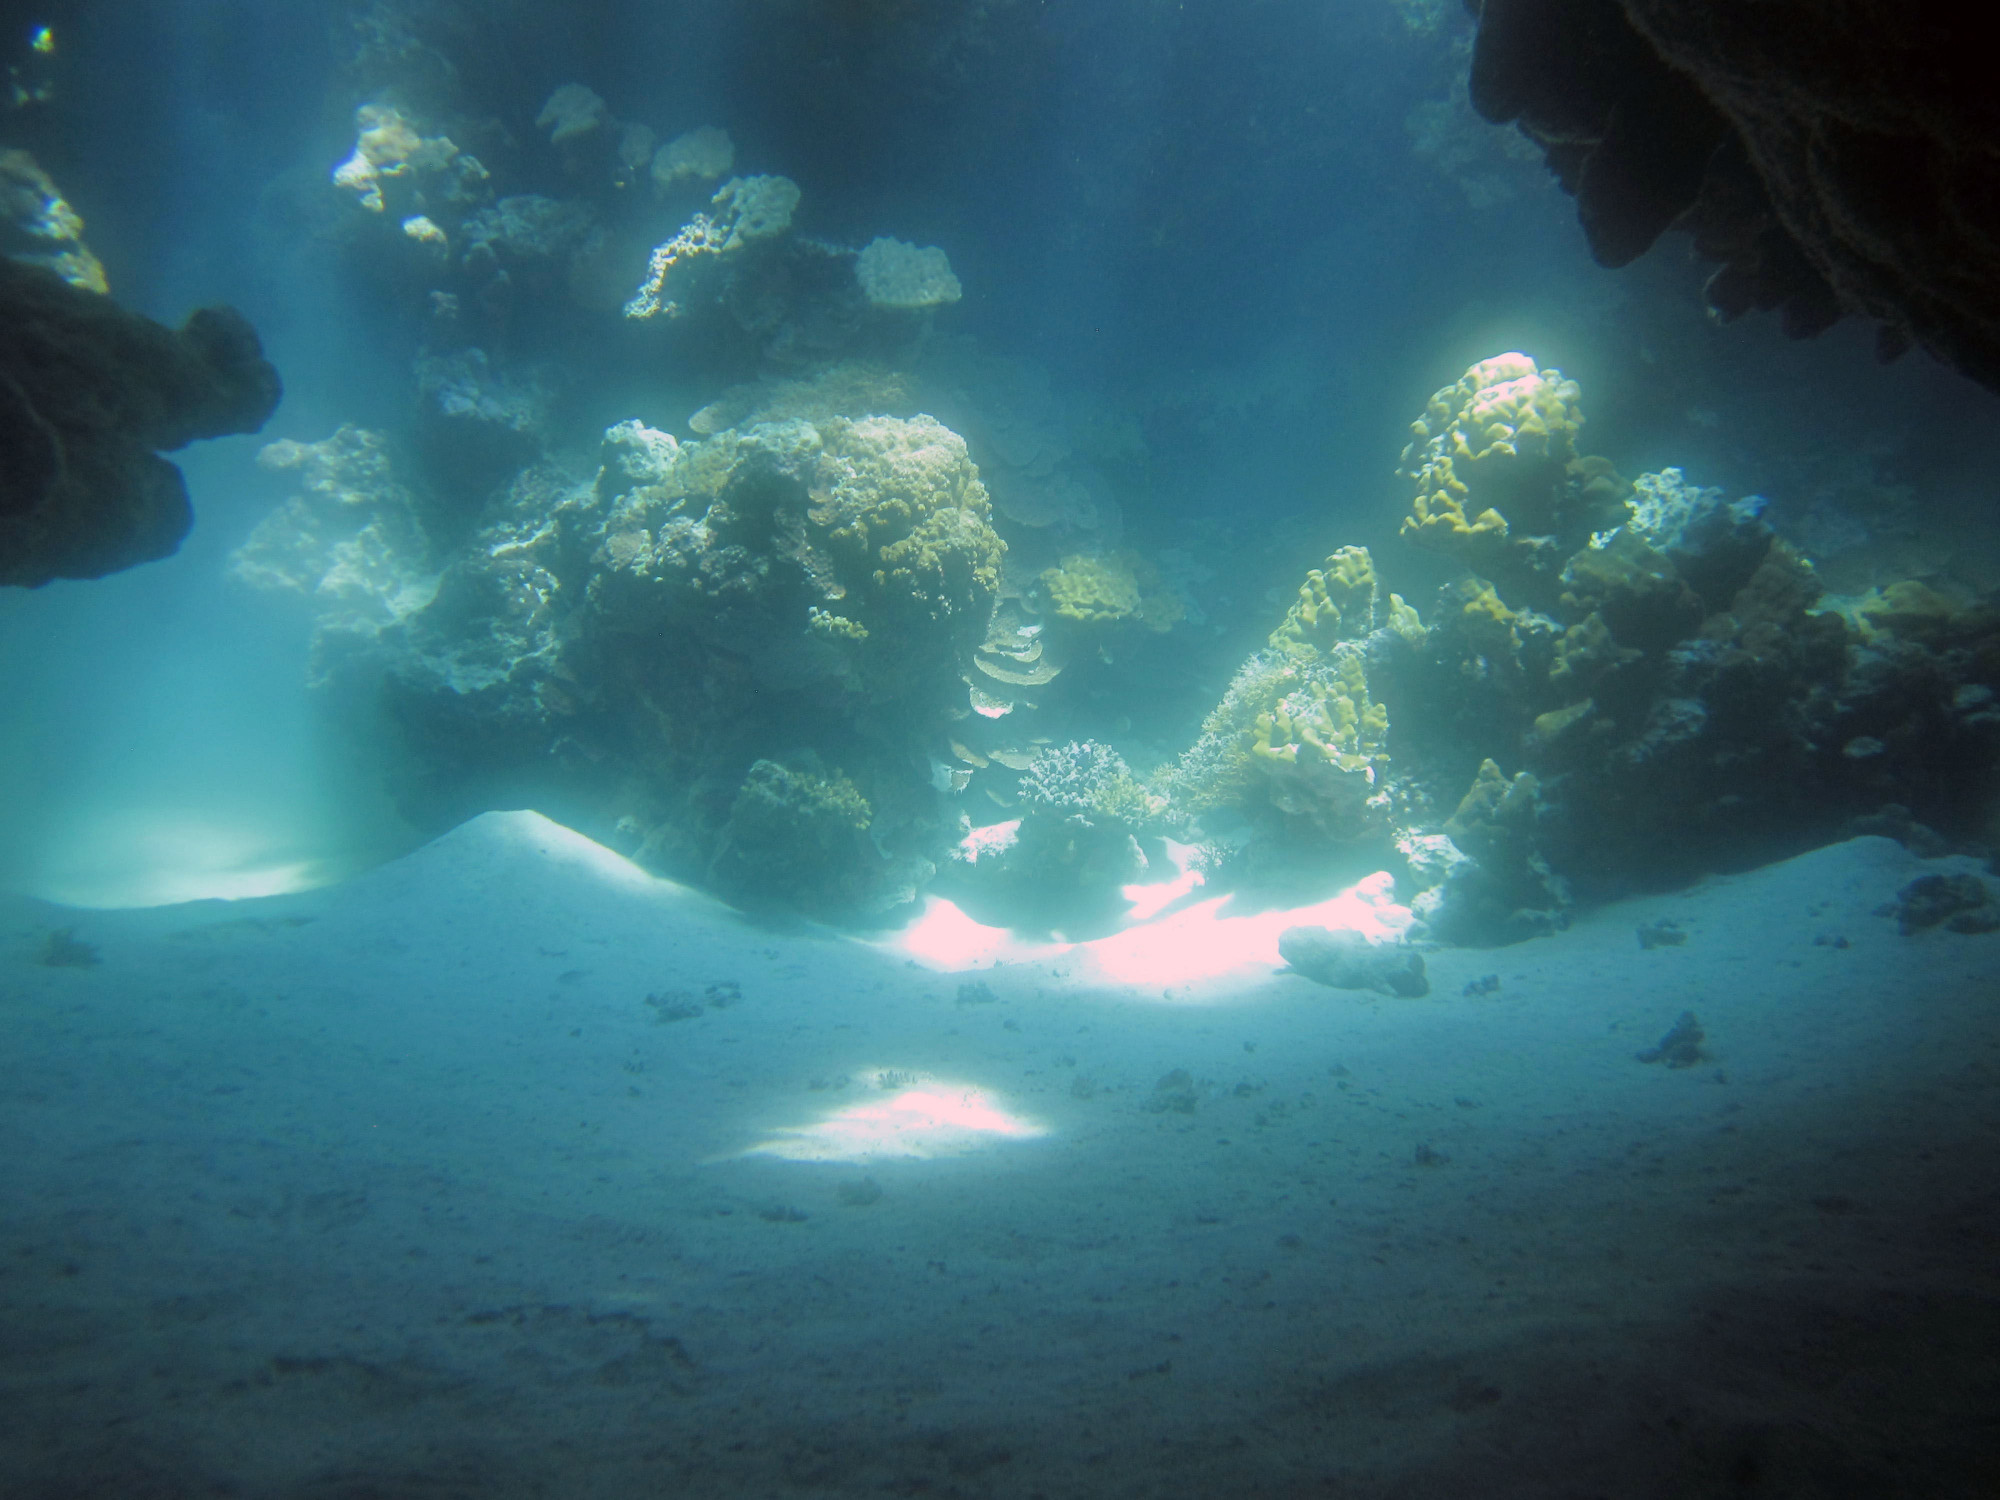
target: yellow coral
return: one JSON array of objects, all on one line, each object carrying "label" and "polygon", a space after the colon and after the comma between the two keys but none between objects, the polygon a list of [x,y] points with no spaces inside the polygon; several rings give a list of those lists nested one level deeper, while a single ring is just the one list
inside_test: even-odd
[{"label": "yellow coral", "polygon": [[1147,560],[1128,550],[1107,557],[1071,553],[1038,576],[1041,591],[1057,618],[1085,624],[1106,624],[1133,618],[1156,634],[1166,632],[1184,616],[1184,605]]},{"label": "yellow coral", "polygon": [[1490,582],[1476,577],[1462,580],[1453,588],[1460,602],[1458,623],[1476,652],[1491,657],[1502,657],[1517,665],[1522,644],[1519,629],[1524,617],[1506,605]]},{"label": "yellow coral", "polygon": [[1386,626],[1412,647],[1421,648],[1425,646],[1428,636],[1416,607],[1407,604],[1399,594],[1391,593]]},{"label": "yellow coral", "polygon": [[1326,653],[1337,641],[1362,639],[1374,629],[1378,582],[1368,548],[1348,545],[1329,556],[1322,568],[1310,569],[1284,622],[1268,637],[1271,649],[1312,659]]},{"label": "yellow coral", "polygon": [[1539,550],[1538,535],[1558,530],[1567,488],[1566,467],[1575,456],[1575,435],[1582,424],[1578,387],[1554,369],[1542,370],[1525,354],[1508,353],[1473,364],[1455,385],[1434,393],[1423,416],[1413,423],[1400,470],[1414,485],[1412,508],[1400,531],[1422,546],[1451,553],[1476,566],[1489,566],[1502,558],[1530,556]]},{"label": "yellow coral", "polygon": [[1082,623],[1106,622],[1124,619],[1138,612],[1141,595],[1136,577],[1121,559],[1070,553],[1040,575],[1037,583],[1056,617]]},{"label": "yellow coral", "polygon": [[1374,770],[1387,763],[1383,751],[1389,722],[1385,707],[1370,700],[1364,663],[1359,650],[1343,642],[1325,667],[1304,671],[1299,687],[1283,696],[1257,716],[1249,733],[1249,753],[1267,760],[1296,763],[1307,748],[1342,771],[1366,773],[1372,781]]}]

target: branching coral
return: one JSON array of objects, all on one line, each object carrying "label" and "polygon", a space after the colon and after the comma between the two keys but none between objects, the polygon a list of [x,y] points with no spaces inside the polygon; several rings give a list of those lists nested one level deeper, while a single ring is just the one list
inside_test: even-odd
[{"label": "branching coral", "polygon": [[1110,747],[1090,740],[1045,749],[1038,754],[1020,783],[1021,806],[1029,815],[1075,822],[1086,828],[1138,829],[1156,816],[1164,805],[1163,799],[1150,795],[1120,755]]}]

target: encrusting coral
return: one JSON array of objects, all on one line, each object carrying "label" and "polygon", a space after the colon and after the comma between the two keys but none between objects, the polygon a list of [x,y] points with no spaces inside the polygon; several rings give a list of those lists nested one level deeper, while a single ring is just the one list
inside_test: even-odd
[{"label": "encrusting coral", "polygon": [[1106,556],[1070,553],[1037,577],[1037,591],[1046,612],[1057,620],[1080,626],[1105,626],[1133,620],[1154,634],[1169,631],[1184,615],[1184,606],[1150,563],[1134,552],[1124,551]]},{"label": "encrusting coral", "polygon": [[673,238],[652,250],[645,278],[624,309],[626,318],[678,317],[682,310],[681,303],[667,295],[667,280],[675,270],[701,258],[732,253],[756,242],[773,239],[788,230],[801,194],[796,184],[786,177],[765,175],[730,179],[711,197],[712,214],[697,214]]}]

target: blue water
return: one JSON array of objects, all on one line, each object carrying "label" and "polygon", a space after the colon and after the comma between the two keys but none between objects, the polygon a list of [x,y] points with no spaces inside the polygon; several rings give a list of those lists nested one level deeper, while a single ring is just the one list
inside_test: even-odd
[{"label": "blue water", "polygon": [[[369,253],[330,174],[355,146],[355,105],[393,96],[486,163],[494,194],[586,199],[640,250],[671,232],[534,127],[552,90],[579,81],[663,140],[704,123],[729,129],[739,172],[785,174],[802,189],[795,233],[850,248],[885,234],[946,251],[965,297],[934,315],[934,345],[1036,371],[1056,410],[1130,432],[1139,459],[1101,461],[1130,545],[1200,565],[1175,634],[1097,664],[1059,732],[1175,755],[1326,552],[1356,542],[1424,609],[1453,569],[1397,541],[1409,420],[1477,359],[1519,348],[1582,385],[1587,450],[1746,496],[1858,594],[1871,549],[1973,592],[1992,587],[1990,396],[1918,355],[1881,367],[1861,326],[1795,345],[1758,316],[1722,329],[1701,314],[1702,264],[1672,235],[1627,271],[1600,270],[1541,162],[1464,103],[1469,22],[1458,5],[1394,0],[696,0],[618,4],[126,2],[53,11],[53,99],[0,121],[63,188],[121,303],[167,323],[225,301],[254,322],[287,392],[266,430],[179,453],[198,521],[175,557],[105,579],[0,595],[0,886],[7,894],[0,1104],[0,1423],[0,1496],[612,1495],[1835,1494],[1895,1441],[1844,1448],[1861,1384],[1917,1381],[1932,1344],[1965,1402],[1957,1425],[1897,1394],[1880,1421],[1922,1451],[1906,1475],[1871,1469],[1866,1493],[1932,1495],[1924,1463],[1991,1425],[1995,1108],[1992,937],[1932,933],[1910,948],[1872,908],[1928,866],[1878,838],[1750,885],[1623,907],[1503,956],[1436,958],[1440,1009],[1406,1026],[1391,1002],[1323,1012],[1260,974],[1183,999],[1084,983],[1044,952],[987,1008],[942,977],[776,916],[747,923],[604,855],[601,891],[512,823],[423,850],[439,829],[397,801],[357,704],[308,691],[311,609],[230,580],[229,559],[291,489],[256,459],[265,443],[412,427],[429,289],[420,270]],[[525,278],[493,360],[563,374],[546,441],[573,462],[624,417],[673,428],[728,387],[779,370],[749,346],[645,338]],[[902,1070],[1033,1119],[1040,1134],[933,1161],[849,1156],[810,1169],[755,1144],[837,1116],[830,1093]],[[1723,1022],[1715,1066],[1685,1080],[1631,1060],[1688,1006]],[[1696,941],[1640,975],[1634,925],[1684,917]],[[1190,1071],[1191,1108],[1148,1104],[1173,1068]],[[697,997],[683,1027],[644,1008],[682,985]],[[1575,1482],[1548,1453],[1580,1410]],[[1855,936],[1852,974],[1817,936],[1836,921]],[[744,1011],[698,999],[721,980],[744,981]],[[1492,970],[1512,1012],[1460,992]],[[103,950],[71,972],[54,932]]]}]

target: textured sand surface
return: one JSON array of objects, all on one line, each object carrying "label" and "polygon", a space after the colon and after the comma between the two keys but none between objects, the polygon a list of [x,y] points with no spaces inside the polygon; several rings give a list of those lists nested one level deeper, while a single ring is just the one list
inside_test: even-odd
[{"label": "textured sand surface", "polygon": [[[2000,1484],[2000,936],[1903,935],[1875,909],[1928,864],[1875,839],[1591,915],[1566,934],[1500,951],[1433,954],[1429,998],[1384,1000],[1270,973],[1182,988],[1110,986],[1062,957],[949,976],[826,934],[763,930],[530,814],[494,814],[346,885],[270,900],[79,914],[15,899],[0,913],[0,1496],[877,1496],[1980,1495]],[[1709,1056],[1679,1071],[1635,1061],[1688,1008],[1701,1018]],[[47,930],[69,925],[102,956],[94,968],[37,964]],[[1634,929],[1669,918],[1686,944],[1641,951]]]}]

